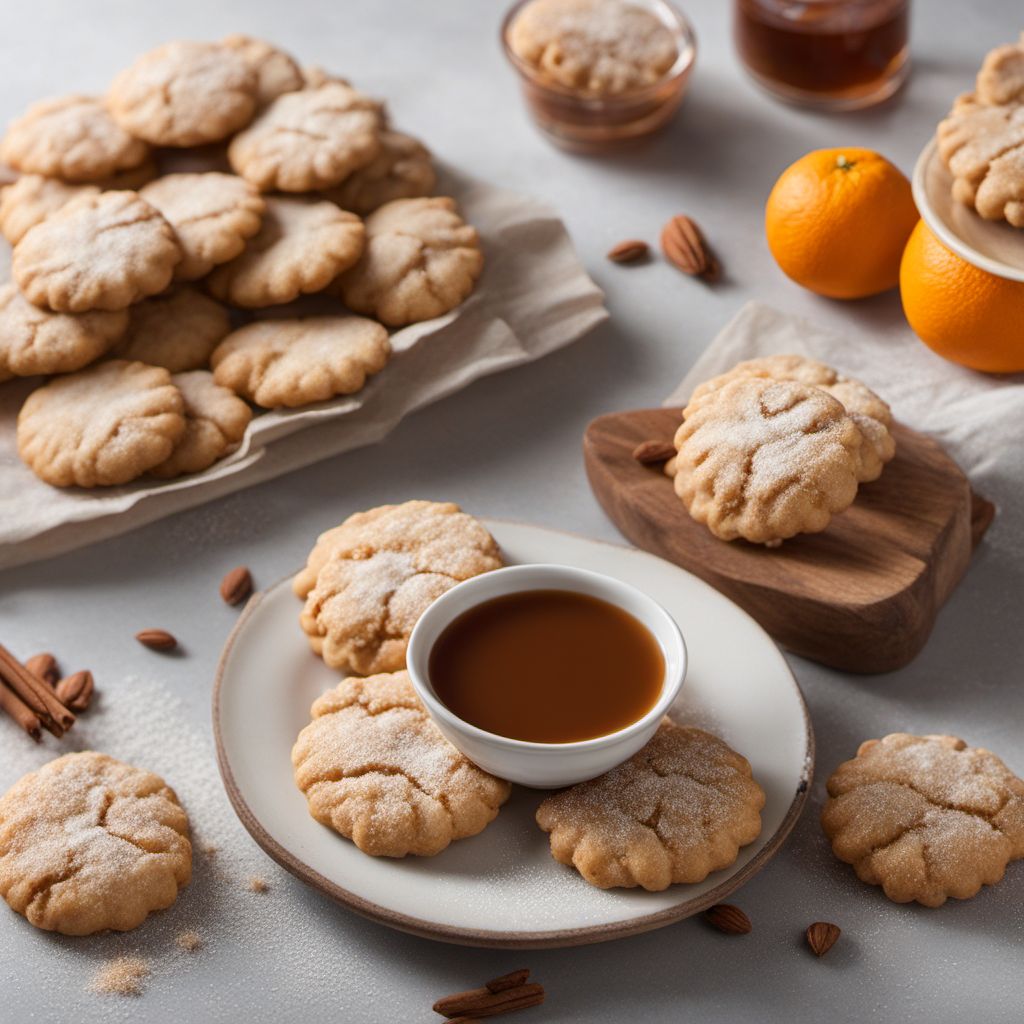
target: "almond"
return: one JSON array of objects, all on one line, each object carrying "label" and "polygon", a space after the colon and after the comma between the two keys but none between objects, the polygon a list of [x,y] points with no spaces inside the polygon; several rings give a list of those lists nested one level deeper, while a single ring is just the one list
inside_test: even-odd
[{"label": "almond", "polygon": [[752,925],[747,915],[738,906],[727,904],[717,904],[705,911],[703,916],[706,921],[718,930],[728,935],[736,935],[747,934],[752,931]]},{"label": "almond", "polygon": [[60,672],[58,664],[54,656],[48,652],[44,652],[35,655],[26,660],[24,664],[26,669],[51,686],[55,686],[60,678]]},{"label": "almond", "polygon": [[520,969],[490,980],[485,983],[485,988],[492,993],[496,993],[525,984],[527,981],[530,973],[530,969]]},{"label": "almond", "polygon": [[618,243],[609,250],[606,255],[609,260],[616,263],[628,263],[637,262],[647,258],[649,254],[649,247],[646,242],[636,239],[628,239]]},{"label": "almond", "polygon": [[140,643],[149,648],[156,650],[171,650],[177,646],[177,639],[170,633],[161,629],[145,629],[136,634],[136,638]]},{"label": "almond", "polygon": [[677,455],[677,449],[673,443],[666,441],[649,440],[641,443],[634,448],[632,455],[635,460],[645,465],[665,462]]},{"label": "almond", "polygon": [[74,711],[79,712],[87,710],[94,691],[94,681],[92,673],[86,669],[75,673],[59,681],[55,687],[56,696],[64,705]]},{"label": "almond", "polygon": [[662,250],[667,259],[683,272],[692,276],[699,276],[710,282],[718,279],[720,272],[719,264],[710,251],[701,231],[693,220],[686,215],[680,214],[671,218],[663,227],[660,238]]},{"label": "almond", "polygon": [[819,957],[824,956],[832,947],[841,935],[841,929],[833,923],[820,921],[810,924],[805,932],[806,940],[811,950]]},{"label": "almond", "polygon": [[237,566],[226,574],[221,581],[219,589],[220,595],[227,604],[233,606],[242,602],[250,596],[253,588],[253,583],[250,571],[246,566]]}]

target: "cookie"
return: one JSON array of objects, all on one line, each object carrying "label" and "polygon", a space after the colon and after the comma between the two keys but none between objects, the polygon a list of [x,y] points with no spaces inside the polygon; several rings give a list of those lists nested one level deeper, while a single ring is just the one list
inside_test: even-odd
[{"label": "cookie", "polygon": [[707,525],[712,534],[724,540],[744,539],[771,547],[796,534],[825,530],[832,516],[846,509],[856,497],[864,436],[839,401],[819,389],[798,382],[740,377],[689,403],[674,440],[676,448],[674,487],[692,518]]},{"label": "cookie", "polygon": [[235,50],[216,43],[177,41],[166,44],[144,54],[117,76],[110,87],[108,102],[112,116],[127,132],[154,145],[180,147],[196,146],[221,140],[242,128],[251,120],[257,105],[258,78],[245,57]]},{"label": "cookie", "polygon": [[98,311],[76,315],[56,313],[41,309],[26,300],[14,284],[8,283],[0,287],[0,380],[13,376],[66,373],[78,370],[107,353],[124,334],[128,324],[128,315],[125,311],[110,312]]},{"label": "cookie", "polygon": [[0,893],[10,907],[38,928],[68,935],[87,935],[110,929],[125,932],[140,925],[150,913],[170,907],[191,877],[191,848],[188,819],[176,796],[160,777],[94,751],[65,754],[21,778],[0,800]]},{"label": "cookie", "polygon": [[890,408],[881,398],[858,380],[843,376],[824,363],[795,354],[779,354],[740,362],[730,370],[699,385],[692,394],[691,401],[696,401],[734,379],[749,377],[777,380],[792,380],[818,388],[840,401],[865,438],[859,452],[858,481],[865,482],[875,480],[880,476],[885,464],[895,456],[895,442],[889,430],[893,422]]},{"label": "cookie", "polygon": [[84,195],[97,195],[101,189],[93,185],[75,185],[33,174],[25,174],[15,183],[4,188],[0,196],[0,231],[12,246],[17,244],[27,231],[47,218],[72,200]]},{"label": "cookie", "polygon": [[348,86],[337,82],[328,82],[321,86],[281,95],[262,111],[248,128],[238,134],[229,145],[228,156],[234,170],[263,191],[305,192],[337,186],[352,172],[366,165],[377,156],[380,146],[381,113],[379,104]]},{"label": "cookie", "polygon": [[329,71],[318,65],[307,65],[301,69],[304,87],[308,89],[314,89],[327,84],[339,84],[351,87],[351,83],[348,79]]},{"label": "cookie", "polygon": [[21,172],[62,179],[67,182],[95,182],[138,167],[151,155],[149,146],[116,123],[102,100],[90,96],[70,95],[42,100],[32,105],[24,115],[11,124],[0,145],[0,159]]},{"label": "cookie", "polygon": [[952,736],[895,734],[862,743],[855,758],[840,765],[827,782],[829,797],[822,811],[822,825],[837,858],[853,866],[860,880],[882,887],[888,899],[898,902],[915,901],[929,907],[939,906],[949,897],[965,899],[1001,879],[1009,862],[1024,857],[1024,783],[988,750],[968,747],[964,741]]},{"label": "cookie", "polygon": [[363,852],[377,857],[436,856],[453,841],[478,834],[493,820],[510,793],[510,785],[477,768],[442,736],[416,695],[406,671],[345,680],[316,700],[311,709],[312,722],[301,731],[291,754],[296,784],[306,797],[311,817],[351,840]]},{"label": "cookie", "polygon": [[116,357],[162,367],[175,373],[208,367],[211,354],[231,329],[230,315],[225,307],[194,287],[180,286],[172,290],[137,303],[128,310],[127,330],[121,342],[115,346],[113,353]]},{"label": "cookie", "polygon": [[1016,43],[998,47],[986,55],[976,81],[976,92],[979,102],[988,105],[998,105],[1014,103],[1024,103],[1024,32],[1022,32],[1020,40]]},{"label": "cookie", "polygon": [[534,0],[524,6],[511,25],[507,42],[517,58],[537,71],[541,76],[560,86],[597,95],[618,95],[649,86],[663,78],[676,61],[678,50],[672,31],[652,11],[641,5],[620,0]]},{"label": "cookie", "polygon": [[657,892],[677,883],[695,883],[735,862],[740,848],[754,841],[760,833],[765,794],[752,776],[749,762],[717,737],[696,728],[679,726],[665,719],[650,742],[627,761],[603,775],[545,798],[535,814],[538,825],[550,835],[551,855],[559,862],[574,867],[588,883],[600,888],[637,887]]},{"label": "cookie", "polygon": [[362,253],[365,243],[365,229],[359,218],[329,202],[286,197],[267,197],[265,214],[260,229],[237,258],[215,269],[208,280],[208,287],[213,295],[236,306],[255,308],[288,303],[300,295],[322,291],[345,269],[353,265]]},{"label": "cookie", "polygon": [[180,392],[184,403],[185,431],[168,459],[149,470],[150,475],[159,478],[172,478],[188,473],[201,472],[237,449],[253,414],[250,407],[230,390],[216,384],[211,373],[203,370],[174,374],[171,380]]},{"label": "cookie", "polygon": [[1024,227],[1024,144],[992,160],[987,173],[977,188],[974,197],[974,208],[984,218],[990,220],[1005,220],[1014,227]]},{"label": "cookie", "polygon": [[400,505],[383,506],[351,516],[340,526],[322,535],[312,551],[307,569],[297,576],[292,588],[306,601],[299,619],[312,647],[329,666],[364,675],[404,668],[407,644],[413,627],[429,603],[460,582],[503,565],[497,545],[484,526],[453,503],[410,501]]},{"label": "cookie", "polygon": [[382,131],[380,135],[380,150],[376,158],[364,167],[350,174],[340,186],[324,191],[323,196],[344,209],[365,216],[387,203],[397,199],[427,196],[432,193],[436,184],[436,175],[429,151],[417,140],[400,132]]},{"label": "cookie", "polygon": [[267,408],[302,406],[361,390],[368,377],[382,370],[390,357],[391,349],[386,329],[374,321],[354,316],[323,316],[293,319],[270,319],[249,324],[228,335],[213,353],[210,360],[217,383],[260,406]]},{"label": "cookie", "polygon": [[184,257],[175,269],[176,279],[190,281],[206,276],[213,267],[234,259],[245,249],[246,241],[259,231],[265,208],[264,202],[255,188],[234,175],[212,172],[172,174],[159,178],[141,189],[140,196],[161,213],[174,230]]},{"label": "cookie", "polygon": [[29,230],[15,246],[12,258],[12,275],[27,298],[34,304],[62,312],[78,313],[96,309],[120,310],[147,296],[160,292],[169,284],[182,254],[173,231],[161,215],[134,192],[124,191],[84,196],[74,200]]},{"label": "cookie", "polygon": [[17,446],[20,457],[39,478],[52,485],[90,487],[127,483],[168,458],[186,429],[182,396],[165,369],[122,360],[108,360],[83,371],[55,378],[29,395],[19,414],[17,424]]},{"label": "cookie", "polygon": [[366,248],[358,263],[339,278],[338,286],[346,304],[356,312],[374,316],[387,325],[396,327],[437,317],[456,307],[471,293],[484,265],[477,230],[463,221],[452,198],[434,197],[398,200],[385,204],[366,219]]},{"label": "cookie", "polygon": [[291,56],[266,41],[242,34],[232,34],[221,40],[221,44],[242,56],[257,77],[256,99],[259,106],[264,106],[283,94],[303,88],[306,84],[302,71]]}]

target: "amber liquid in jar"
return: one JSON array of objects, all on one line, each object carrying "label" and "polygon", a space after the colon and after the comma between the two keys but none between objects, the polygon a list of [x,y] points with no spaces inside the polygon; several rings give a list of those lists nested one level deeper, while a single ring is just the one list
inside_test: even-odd
[{"label": "amber liquid in jar", "polygon": [[751,74],[761,85],[781,98],[823,108],[851,109],[877,103],[894,93],[904,79],[908,64],[909,0],[736,0],[735,36],[738,53]]}]

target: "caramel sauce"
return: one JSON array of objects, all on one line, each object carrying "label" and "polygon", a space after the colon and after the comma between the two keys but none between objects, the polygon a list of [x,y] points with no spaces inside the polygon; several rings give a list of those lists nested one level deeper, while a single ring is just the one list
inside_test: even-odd
[{"label": "caramel sauce", "polygon": [[662,689],[665,665],[660,645],[650,631],[630,614],[607,601],[570,591],[536,590],[509,594],[486,601],[459,616],[444,629],[431,650],[428,667],[430,682],[438,698],[459,718],[484,730],[515,739],[547,743],[563,743],[589,739],[615,732],[642,718],[656,704]]}]

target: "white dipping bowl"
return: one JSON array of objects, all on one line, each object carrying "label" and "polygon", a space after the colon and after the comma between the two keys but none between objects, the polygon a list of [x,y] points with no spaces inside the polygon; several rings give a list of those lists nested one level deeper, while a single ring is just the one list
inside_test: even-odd
[{"label": "white dipping bowl", "polygon": [[[411,635],[407,653],[407,667],[417,693],[443,735],[476,765],[501,778],[533,788],[557,788],[594,778],[628,759],[649,741],[682,687],[688,665],[685,644],[677,623],[662,606],[637,588],[599,573],[555,564],[536,564],[501,568],[462,582],[436,600],[420,617]],[[570,591],[601,599],[629,613],[646,627],[661,648],[665,667],[659,699],[644,716],[621,730],[587,740],[563,743],[546,743],[518,740],[486,731],[459,718],[437,698],[429,677],[430,651],[446,627],[467,610],[502,595],[533,590]]]}]

